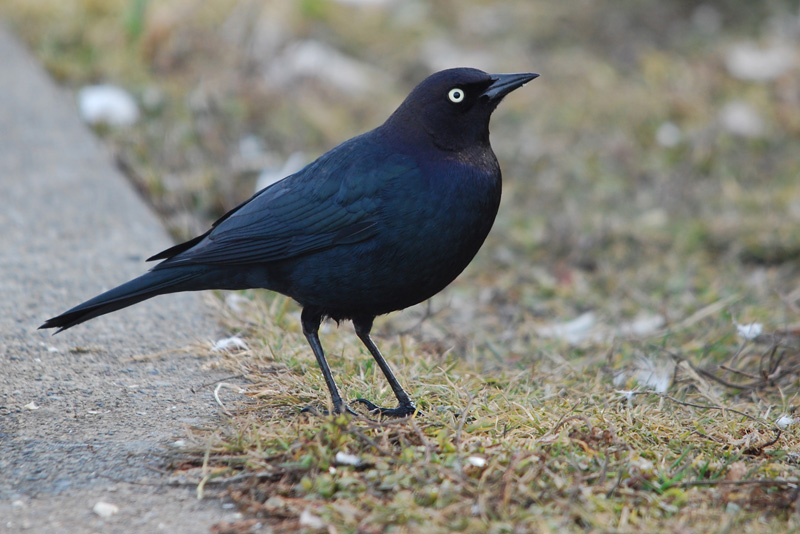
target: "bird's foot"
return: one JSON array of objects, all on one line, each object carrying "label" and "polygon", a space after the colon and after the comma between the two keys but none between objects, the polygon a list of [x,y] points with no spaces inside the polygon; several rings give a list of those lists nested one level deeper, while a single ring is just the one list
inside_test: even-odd
[{"label": "bird's foot", "polygon": [[[331,414],[331,412],[327,410],[323,410],[313,406],[308,406],[303,408],[300,413],[309,414],[319,416],[327,416]],[[362,415],[355,411],[346,404],[343,404],[334,408],[333,413],[338,414],[346,413],[352,416],[357,417],[363,417]]]},{"label": "bird's foot", "polygon": [[413,403],[401,404],[395,408],[387,408],[378,406],[370,401],[362,398],[360,398],[353,401],[355,403],[359,403],[365,406],[371,415],[379,415],[383,417],[390,417],[399,418],[414,415],[422,415],[422,412],[419,411]]}]

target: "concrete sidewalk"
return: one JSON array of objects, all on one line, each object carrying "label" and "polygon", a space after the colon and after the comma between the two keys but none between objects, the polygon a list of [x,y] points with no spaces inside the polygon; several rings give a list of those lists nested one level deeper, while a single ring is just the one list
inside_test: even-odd
[{"label": "concrete sidewalk", "polygon": [[[159,222],[113,165],[109,155],[78,119],[72,96],[56,88],[32,56],[0,25],[0,217],[0,532],[182,532],[206,532],[217,522],[234,520],[234,514],[215,499],[196,501],[193,488],[167,487],[158,470],[171,443],[181,438],[187,425],[220,425],[210,386],[201,387],[221,377],[201,369],[204,360],[190,354],[167,354],[133,362],[132,358],[176,350],[196,340],[209,340],[220,334],[214,320],[204,313],[198,294],[165,296],[77,327],[56,336],[35,329],[46,319],[146,270],[144,258],[172,244]],[[120,512],[106,520],[91,512],[101,499],[117,505]]]}]

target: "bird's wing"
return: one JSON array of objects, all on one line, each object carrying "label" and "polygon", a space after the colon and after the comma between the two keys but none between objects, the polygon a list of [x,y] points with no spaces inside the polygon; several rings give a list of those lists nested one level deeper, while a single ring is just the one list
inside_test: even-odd
[{"label": "bird's wing", "polygon": [[358,145],[352,149],[346,143],[322,157],[299,172],[266,188],[221,218],[206,234],[156,255],[152,259],[169,258],[157,267],[187,263],[227,265],[259,263],[283,260],[340,245],[359,242],[373,237],[380,214],[381,190],[391,181],[417,169],[414,163],[408,159],[393,155],[382,157],[369,150],[358,151]]}]

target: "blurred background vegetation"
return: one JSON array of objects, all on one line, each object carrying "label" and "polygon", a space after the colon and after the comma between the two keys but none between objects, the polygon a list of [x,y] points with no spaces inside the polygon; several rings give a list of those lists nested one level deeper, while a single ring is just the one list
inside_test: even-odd
[{"label": "blurred background vegetation", "polygon": [[[110,145],[120,165],[178,239],[191,237],[254,192],[260,173],[279,175],[289,159],[308,162],[345,139],[381,124],[416,83],[435,70],[466,65],[492,72],[536,71],[543,76],[506,99],[492,121],[492,142],[504,172],[504,196],[499,217],[486,245],[466,273],[432,303],[384,320],[379,331],[413,333],[419,352],[452,353],[479,367],[535,369],[529,388],[573,388],[591,396],[592,388],[639,387],[641,382],[680,397],[699,384],[667,366],[666,386],[657,386],[635,369],[644,357],[651,376],[665,352],[710,368],[733,357],[759,367],[765,346],[745,350],[733,323],[761,322],[767,332],[796,337],[800,329],[800,15],[796,1],[589,0],[548,1],[290,0],[1,0],[0,12],[59,82],[76,91],[89,84],[112,83],[131,92],[142,114],[131,127],[95,126]],[[731,395],[764,418],[795,411],[800,349],[793,347],[782,365],[795,371],[755,388],[717,390],[716,400]],[[582,367],[606,371],[607,383],[558,383],[559,374]]]},{"label": "blurred background vegetation", "polygon": [[379,124],[417,82],[433,71],[452,66],[472,66],[495,72],[534,70],[543,77],[505,102],[493,121],[493,143],[505,173],[505,193],[499,221],[480,260],[485,276],[511,277],[504,283],[479,281],[535,314],[553,314],[552,292],[572,298],[572,313],[598,306],[608,308],[608,296],[629,296],[612,314],[630,313],[644,306],[677,320],[697,298],[708,303],[725,290],[719,276],[727,271],[755,292],[789,291],[797,280],[795,259],[800,249],[800,78],[797,57],[800,29],[795,2],[730,0],[717,2],[670,1],[468,2],[377,1],[137,0],[3,0],[0,10],[60,82],[76,89],[92,83],[114,83],[133,93],[143,113],[140,121],[130,128],[97,127],[113,146],[121,166],[160,213],[177,239],[190,237],[254,192],[257,175],[265,168],[278,172],[292,153],[302,152],[301,161],[310,161],[339,142]]}]

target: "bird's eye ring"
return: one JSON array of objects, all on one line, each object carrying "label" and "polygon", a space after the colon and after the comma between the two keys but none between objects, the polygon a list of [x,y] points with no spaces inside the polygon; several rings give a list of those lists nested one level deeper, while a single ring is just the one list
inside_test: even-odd
[{"label": "bird's eye ring", "polygon": [[448,96],[449,100],[454,103],[459,103],[464,100],[465,94],[463,90],[459,88],[454,88],[449,91]]}]

